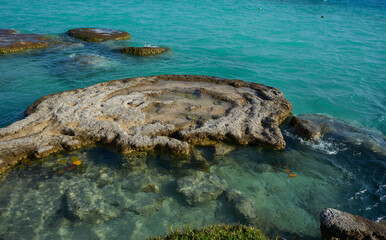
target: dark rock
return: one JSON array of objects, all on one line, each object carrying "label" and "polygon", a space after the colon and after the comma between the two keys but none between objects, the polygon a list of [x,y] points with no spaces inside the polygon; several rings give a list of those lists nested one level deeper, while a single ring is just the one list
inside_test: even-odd
[{"label": "dark rock", "polygon": [[305,138],[320,141],[317,139],[319,135],[321,140],[325,140],[329,141],[333,140],[340,144],[344,144],[350,148],[359,150],[365,152],[369,152],[385,157],[386,155],[386,139],[384,135],[374,130],[355,125],[351,123],[326,115],[320,114],[304,114],[292,118],[291,121],[294,126],[287,129],[290,132],[301,135]]},{"label": "dark rock", "polygon": [[[218,141],[245,145],[250,144],[260,144],[273,149],[284,149],[286,143],[278,125],[292,112],[292,106],[280,91],[274,88],[260,84],[205,76],[173,75],[162,75],[118,80],[98,84],[88,87],[48,95],[38,100],[27,109],[26,118],[0,130],[0,173],[25,157],[41,158],[64,149],[72,150],[97,143],[111,145],[121,152],[126,153],[141,150],[161,149],[179,155],[189,156],[193,145],[215,145]],[[187,115],[196,117],[187,120]]]},{"label": "dark rock", "polygon": [[89,42],[99,42],[109,40],[123,40],[130,39],[130,34],[126,32],[118,30],[107,29],[99,28],[75,28],[77,29],[72,29],[67,32],[70,36]]},{"label": "dark rock", "polygon": [[320,125],[309,120],[303,119],[302,117],[294,116],[291,119],[290,124],[295,130],[297,134],[303,137],[308,140],[311,140],[315,141],[319,139],[322,135],[322,129]]},{"label": "dark rock", "polygon": [[168,48],[160,47],[128,47],[120,49],[121,52],[125,54],[128,54],[140,56],[154,55],[162,53],[168,51]]},{"label": "dark rock", "polygon": [[177,192],[183,194],[188,204],[193,206],[199,204],[207,202],[211,200],[217,199],[228,187],[228,186],[225,180],[217,176],[202,172],[195,172],[195,174],[181,178],[177,180]]},{"label": "dark rock", "polygon": [[228,202],[232,204],[234,210],[240,219],[242,221],[246,223],[247,224],[255,224],[257,220],[257,216],[256,216],[254,207],[252,202],[249,198],[244,195],[239,191],[235,190],[228,190],[224,192]]},{"label": "dark rock", "polygon": [[15,30],[11,29],[0,29],[0,34],[10,34],[17,33]]},{"label": "dark rock", "polygon": [[44,48],[48,46],[49,44],[48,39],[40,35],[34,34],[16,34],[14,30],[8,29],[0,29],[0,54],[3,54],[17,52],[28,49],[37,48]]},{"label": "dark rock", "polygon": [[320,225],[322,237],[327,240],[334,239],[338,239],[363,240],[367,239],[376,240],[382,240],[386,239],[386,227],[384,224],[376,223],[372,221],[357,215],[353,215],[349,213],[340,211],[335,209],[327,208],[322,210],[320,214]]}]

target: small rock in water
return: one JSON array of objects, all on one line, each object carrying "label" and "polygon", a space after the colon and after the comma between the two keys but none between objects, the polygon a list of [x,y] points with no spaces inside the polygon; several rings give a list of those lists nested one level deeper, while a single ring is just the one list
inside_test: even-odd
[{"label": "small rock in water", "polygon": [[308,120],[301,117],[295,116],[291,118],[290,124],[294,129],[296,133],[305,138],[309,140],[315,141],[321,138],[322,134],[322,129],[320,125]]},{"label": "small rock in water", "polygon": [[195,172],[195,174],[181,178],[177,180],[177,191],[185,196],[185,198],[189,205],[195,205],[210,201],[218,198],[228,187],[228,185],[226,181],[218,176],[202,172]]},{"label": "small rock in water", "polygon": [[67,32],[70,36],[89,42],[99,42],[109,40],[121,40],[130,39],[130,34],[126,32],[118,30],[107,29],[97,28],[79,28],[75,29],[72,29]]},{"label": "small rock in water", "polygon": [[127,47],[119,50],[124,54],[128,54],[140,56],[154,55],[162,53],[168,51],[168,48],[160,47]]}]

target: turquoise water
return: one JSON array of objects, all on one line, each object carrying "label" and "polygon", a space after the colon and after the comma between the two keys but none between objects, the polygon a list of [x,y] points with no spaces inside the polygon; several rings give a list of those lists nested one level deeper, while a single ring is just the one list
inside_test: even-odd
[{"label": "turquoise water", "polygon": [[[279,0],[241,1],[232,0],[160,1],[20,1],[0,1],[0,28],[13,28],[21,32],[46,34],[60,40],[79,42],[63,34],[68,29],[80,27],[101,27],[128,31],[132,36],[131,40],[118,42],[90,43],[62,48],[56,47],[0,56],[0,127],[6,126],[22,118],[24,110],[38,98],[50,93],[82,87],[100,82],[122,78],[161,74],[199,74],[252,81],[274,86],[281,90],[293,105],[295,114],[310,113],[324,113],[358,126],[364,134],[355,137],[360,140],[380,138],[377,151],[372,148],[361,149],[356,144],[346,144],[334,136],[320,144],[312,145],[287,136],[289,143],[286,151],[275,153],[262,151],[251,148],[244,155],[240,153],[230,156],[230,168],[235,171],[227,174],[227,167],[217,163],[213,169],[219,175],[230,176],[228,183],[254,200],[258,214],[266,216],[267,223],[258,223],[269,232],[284,234],[292,233],[305,239],[318,236],[317,213],[327,205],[359,214],[373,220],[382,219],[385,215],[385,157],[384,137],[386,129],[386,1],[355,0],[349,1]],[[132,216],[128,213],[127,218],[117,218],[109,224],[105,223],[86,227],[69,223],[62,219],[60,223],[51,223],[58,228],[47,233],[53,226],[46,226],[42,223],[26,233],[43,234],[65,237],[72,236],[71,230],[82,236],[91,232],[102,239],[113,231],[118,231],[120,226]],[[144,227],[147,218],[138,217],[128,235],[135,239],[153,233],[163,233],[167,231],[166,225],[192,223],[191,219],[208,210],[204,207],[188,214],[184,221],[164,220],[162,226]],[[143,46],[148,44],[170,47],[173,51],[158,56],[143,58],[122,55],[113,49],[123,46]],[[27,217],[38,216],[26,206],[27,211],[16,214],[19,210],[10,207],[6,215],[3,211],[1,221],[17,215],[8,228],[17,234]],[[301,175],[295,179],[302,184],[288,189],[289,180],[286,174],[278,178],[280,167],[297,154],[295,168]],[[20,181],[20,192],[25,191],[23,181],[41,181],[28,170],[27,178],[19,177],[17,170],[9,174],[9,181]],[[206,221],[196,221],[197,225],[227,220],[237,222],[233,215],[219,214],[219,218],[211,217]],[[256,171],[238,178],[237,171],[241,172],[255,165]],[[168,204],[180,206],[176,195],[164,193],[170,198]],[[224,203],[220,202],[208,207],[219,213]],[[15,193],[16,205],[25,204],[27,200]],[[175,176],[168,174],[160,185],[175,181]],[[84,181],[82,177],[74,178],[66,175],[71,184]],[[321,200],[313,197],[313,186],[320,184],[316,191]],[[294,215],[299,217],[290,224],[278,219],[291,219]],[[50,183],[57,188],[62,176]],[[233,165],[239,161],[246,163],[238,169]],[[284,209],[291,209],[285,218],[280,212]],[[51,199],[54,193],[47,190],[46,198]],[[270,195],[266,194],[255,189],[266,188]],[[43,202],[35,195],[36,201],[44,206]],[[240,187],[233,186],[241,181],[245,181]],[[181,214],[185,210],[178,210],[175,214]],[[326,169],[325,173],[318,173],[321,169]],[[272,182],[271,186],[266,186],[268,181]],[[15,237],[10,234],[6,239]]]}]

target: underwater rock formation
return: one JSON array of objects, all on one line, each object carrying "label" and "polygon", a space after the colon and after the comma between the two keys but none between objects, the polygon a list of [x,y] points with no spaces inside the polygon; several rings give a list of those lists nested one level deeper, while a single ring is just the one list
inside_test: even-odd
[{"label": "underwater rock formation", "polygon": [[255,83],[204,76],[176,75],[163,75],[159,76],[141,77],[106,82],[83,88],[48,95],[36,101],[25,112],[26,118],[0,130],[0,173],[23,158],[30,157],[40,158],[64,149],[72,150],[97,143],[108,144],[113,146],[122,153],[128,153],[135,150],[146,150],[157,148],[177,154],[189,155],[191,146],[198,145],[213,145],[219,141],[226,141],[238,144],[261,144],[274,149],[283,149],[286,145],[278,125],[292,112],[292,106],[280,91],[275,88]]},{"label": "underwater rock formation", "polygon": [[320,226],[321,230],[322,238],[327,240],[332,239],[350,239],[355,240],[372,239],[377,240],[386,239],[386,225],[381,223],[376,223],[372,221],[362,217],[337,210],[336,209],[326,208],[320,214]]},{"label": "underwater rock formation", "polygon": [[120,49],[120,53],[121,52],[125,54],[128,54],[140,56],[154,55],[162,53],[168,51],[168,48],[160,47],[128,47]]},{"label": "underwater rock formation", "polygon": [[123,40],[130,39],[130,34],[126,32],[118,30],[107,29],[99,28],[78,28],[74,29],[70,29],[67,33],[71,36],[88,42],[98,42],[110,40]]},{"label": "underwater rock formation", "polygon": [[230,189],[224,192],[227,199],[227,201],[233,205],[234,210],[238,217],[240,219],[246,223],[249,224],[255,224],[257,219],[252,201],[247,197],[237,190]]},{"label": "underwater rock formation", "polygon": [[62,205],[61,214],[70,220],[79,220],[84,221],[90,223],[98,223],[105,222],[109,220],[113,219],[119,216],[122,212],[118,205],[115,206],[107,201],[99,192],[99,188],[91,184],[86,184],[80,185],[76,187],[72,187],[68,189],[62,198]]},{"label": "underwater rock formation", "polygon": [[321,114],[306,114],[297,116],[291,118],[290,124],[291,126],[286,130],[303,138],[316,142],[330,139],[334,139],[340,144],[344,144],[347,146],[355,146],[355,148],[362,148],[364,152],[372,152],[386,158],[386,137],[376,131],[360,127],[361,126],[355,126],[342,120]]},{"label": "underwater rock formation", "polygon": [[46,38],[40,35],[34,34],[17,34],[15,30],[9,29],[0,29],[0,54],[12,53],[34,48],[43,48],[48,47],[49,43]]},{"label": "underwater rock formation", "polygon": [[195,174],[178,179],[177,183],[178,187],[177,188],[177,192],[183,194],[188,204],[192,206],[204,203],[218,198],[228,187],[228,185],[225,180],[217,176],[202,172],[195,172]]}]

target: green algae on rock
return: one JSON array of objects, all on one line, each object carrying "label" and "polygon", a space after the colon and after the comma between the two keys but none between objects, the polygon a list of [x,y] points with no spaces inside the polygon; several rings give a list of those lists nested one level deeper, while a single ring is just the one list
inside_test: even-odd
[{"label": "green algae on rock", "polygon": [[4,54],[22,51],[27,49],[38,48],[43,48],[48,47],[49,43],[45,37],[40,35],[34,34],[17,34],[15,30],[9,29],[0,29],[0,54]]},{"label": "green algae on rock", "polygon": [[41,158],[64,149],[72,150],[97,143],[112,145],[120,152],[127,153],[138,150],[150,150],[155,148],[181,155],[189,155],[191,147],[195,145],[212,145],[219,141],[233,142],[237,144],[260,144],[275,149],[283,149],[286,144],[278,125],[291,114],[292,106],[278,89],[261,84],[206,76],[184,75],[158,75],[160,76],[140,77],[106,82],[83,88],[48,95],[38,100],[26,110],[26,118],[0,130],[0,173],[20,160],[27,157]]},{"label": "green algae on rock", "polygon": [[120,53],[121,52],[125,54],[129,54],[133,55],[142,56],[155,55],[160,54],[169,50],[168,48],[162,47],[128,47],[120,49]]},{"label": "green algae on rock", "polygon": [[123,40],[130,39],[130,35],[128,32],[117,30],[98,28],[78,28],[74,29],[71,29],[67,31],[68,34],[73,37],[89,42],[98,42],[110,40]]}]

